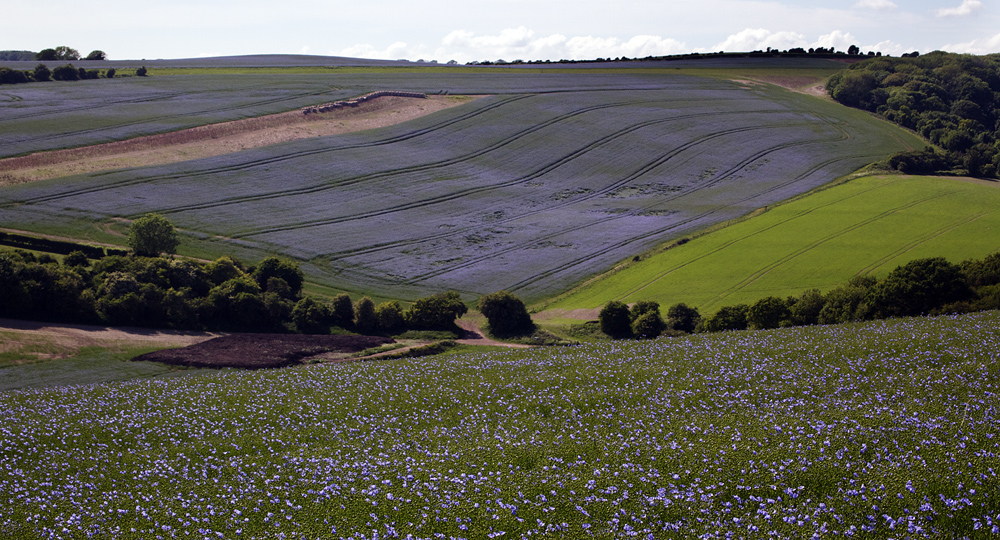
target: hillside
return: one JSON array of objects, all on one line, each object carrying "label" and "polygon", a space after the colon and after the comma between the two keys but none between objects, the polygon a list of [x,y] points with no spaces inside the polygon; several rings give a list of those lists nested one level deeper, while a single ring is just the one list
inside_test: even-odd
[{"label": "hillside", "polygon": [[[12,132],[0,136],[9,155],[137,135],[239,115],[255,115],[385,88],[452,94],[491,94],[475,102],[382,130],[290,142],[204,160],[72,177],[0,190],[0,219],[13,228],[114,243],[130,218],[154,211],[168,216],[184,233],[181,253],[210,259],[229,253],[253,262],[275,252],[299,260],[312,282],[338,290],[406,299],[453,288],[469,299],[504,287],[531,301],[543,299],[665,241],[803,193],[894,152],[922,146],[920,139],[858,111],[769,85],[726,80],[713,71],[711,78],[641,66],[634,69],[363,68],[306,73],[189,74],[56,85],[26,91],[20,104],[9,108]],[[790,76],[786,70],[756,66],[759,75]]]},{"label": "hillside", "polygon": [[184,377],[0,393],[5,435],[0,441],[4,470],[0,475],[0,527],[13,537],[91,536],[130,539],[160,536],[243,537],[392,537],[445,535],[464,538],[537,536],[582,537],[753,535],[766,531],[783,538],[850,535],[884,538],[986,537],[995,523],[998,462],[1000,315],[993,312],[957,317],[903,319],[862,324],[706,335],[642,342],[437,357],[420,360],[355,363],[271,371],[214,373]]},{"label": "hillside", "polygon": [[944,257],[955,263],[1000,251],[1000,238],[993,232],[1000,229],[1000,184],[968,179],[897,176],[859,178],[768,209],[753,217],[644,258],[568,294],[546,308],[568,310],[599,307],[613,299],[631,303],[640,300],[656,300],[663,308],[683,301],[707,314],[722,306],[754,302],[768,296],[789,297],[813,288],[826,292],[861,274],[882,277],[898,266],[919,258]]}]

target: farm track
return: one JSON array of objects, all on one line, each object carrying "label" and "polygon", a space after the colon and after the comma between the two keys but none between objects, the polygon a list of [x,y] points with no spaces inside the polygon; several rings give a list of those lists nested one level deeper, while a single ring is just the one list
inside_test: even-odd
[{"label": "farm track", "polygon": [[[312,226],[328,225],[389,214],[394,212],[426,206],[462,197],[512,186],[528,182],[537,178],[600,146],[645,127],[658,124],[701,116],[717,116],[721,113],[706,113],[675,118],[653,120],[634,125],[604,137],[552,162],[533,172],[509,181],[457,191],[448,194],[381,209],[374,211],[332,218],[295,223],[280,227],[251,231],[233,236],[240,238]],[[352,178],[337,186],[328,186],[320,189],[323,190],[377,178],[381,178],[461,163],[482,155],[487,152],[477,152],[442,163],[425,165]],[[493,150],[509,144],[523,137],[526,132],[499,143]],[[575,199],[565,204],[547,207],[539,211],[518,215],[522,217],[580,201]],[[621,186],[623,181],[601,191],[601,195]],[[456,233],[452,231],[444,236],[451,236]]]},{"label": "farm track", "polygon": [[872,264],[864,268],[861,273],[867,274],[889,261],[906,253],[933,239],[943,235],[967,224],[977,221],[989,213],[984,211],[970,216],[955,223],[946,225],[938,229],[922,235],[891,253],[887,254]]},{"label": "farm track", "polygon": [[[514,291],[536,282],[585,263],[595,256],[604,255],[627,245],[665,234],[682,226],[707,218],[722,209],[714,209],[688,218],[634,237],[623,243],[615,244],[570,261],[548,271],[514,284],[509,288]],[[714,186],[738,173],[752,163],[771,153],[796,146],[812,144],[824,144],[829,141],[799,141],[778,145],[761,151],[745,159],[721,174],[717,174],[709,181],[687,190],[664,196],[651,205],[647,205],[642,209],[647,210],[662,204]],[[628,217],[630,214],[614,215],[600,220],[592,221],[577,227],[561,230],[549,235],[532,239],[529,243],[512,246],[471,261],[465,261],[461,264],[413,278],[410,283],[416,283],[482,262],[497,255],[523,249],[533,244],[554,238],[566,233]],[[614,185],[620,186],[636,180],[664,163],[681,152],[709,139],[729,134],[764,128],[760,127],[745,127],[712,134],[684,145],[674,152],[654,161]],[[791,180],[732,203],[731,206],[754,199],[764,194],[786,187],[803,179],[815,169],[811,170]],[[841,128],[841,136],[837,140],[845,140],[849,138],[849,134]],[[612,191],[615,187],[593,195],[597,196]]]},{"label": "farm track", "polygon": [[[627,241],[598,250],[590,252],[585,256],[569,261],[557,267],[518,282],[510,286],[509,289],[515,291],[542,280],[585,263],[596,256],[604,255],[616,250],[625,245],[629,245],[655,237],[660,237],[682,226],[699,222],[719,212],[726,208],[722,207],[695,215],[667,226],[631,238]],[[767,193],[774,192],[797,182],[812,173],[814,169],[798,176],[792,180],[778,185],[731,203],[730,206],[734,206],[740,203],[749,201]],[[613,219],[618,219],[616,215]]]},{"label": "farm track", "polygon": [[[93,187],[65,191],[61,193],[14,201],[0,204],[0,208],[23,204],[33,204],[104,191],[132,185],[143,184],[160,180],[178,179],[194,175],[207,175],[238,171],[262,165],[267,165],[298,158],[349,149],[374,147],[408,140],[474,117],[498,107],[530,96],[522,95],[508,98],[453,118],[448,119],[432,126],[405,134],[369,142],[302,151],[240,164],[203,169],[191,174],[178,174],[158,175],[129,179]],[[90,175],[96,177],[113,174],[115,170]],[[173,210],[162,210],[163,214]]]}]

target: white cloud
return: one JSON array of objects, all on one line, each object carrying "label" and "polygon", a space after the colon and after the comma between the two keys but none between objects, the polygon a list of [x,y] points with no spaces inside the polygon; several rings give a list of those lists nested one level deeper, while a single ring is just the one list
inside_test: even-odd
[{"label": "white cloud", "polygon": [[868,51],[879,52],[888,55],[899,56],[905,53],[912,52],[912,49],[906,49],[900,44],[890,41],[883,41],[873,45],[864,46],[860,47],[862,53],[867,53]]},{"label": "white cloud", "polygon": [[898,6],[890,0],[860,0],[853,5],[856,8],[880,10],[892,9]]},{"label": "white cloud", "polygon": [[736,34],[731,35],[724,41],[710,49],[704,49],[699,52],[714,52],[718,51],[733,52],[743,52],[757,50],[764,50],[769,47],[773,49],[784,49],[809,46],[804,35],[789,31],[775,32],[761,28],[754,29],[748,28]]},{"label": "white cloud", "polygon": [[942,8],[937,11],[937,17],[960,16],[965,16],[969,15],[982,7],[982,2],[979,0],[963,0],[962,4],[955,8]]},{"label": "white cloud", "polygon": [[331,54],[343,56],[382,59],[399,59],[436,58],[443,61],[454,59],[460,62],[495,60],[503,59],[507,61],[520,60],[567,59],[576,60],[602,58],[659,56],[691,52],[685,44],[673,39],[650,35],[638,35],[623,41],[617,37],[585,36],[568,37],[559,33],[537,37],[532,29],[522,27],[505,29],[495,35],[481,35],[465,30],[456,30],[447,34],[433,51],[423,45],[414,47],[401,42],[396,43],[385,49],[380,49],[369,44],[359,44]]},{"label": "white cloud", "polygon": [[299,54],[304,55],[308,54],[310,49],[310,48],[307,44],[300,49]]},{"label": "white cloud", "polygon": [[984,39],[979,39],[961,43],[945,45],[943,49],[952,52],[974,54],[980,55],[1000,52],[1000,33]]},{"label": "white cloud", "polygon": [[823,35],[812,45],[816,48],[821,47],[829,49],[832,48],[841,51],[846,51],[852,45],[857,45],[857,39],[851,34],[835,30],[829,34]]}]

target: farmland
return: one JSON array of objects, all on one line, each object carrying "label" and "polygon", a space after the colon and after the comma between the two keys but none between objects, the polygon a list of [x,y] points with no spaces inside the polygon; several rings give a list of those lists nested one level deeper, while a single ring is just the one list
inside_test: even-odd
[{"label": "farmland", "polygon": [[0,440],[0,530],[13,537],[103,537],[348,538],[399,537],[514,538],[530,535],[569,537],[725,537],[770,533],[780,538],[839,536],[930,538],[986,537],[998,531],[997,481],[1000,314],[993,312],[962,316],[908,319],[848,325],[715,334],[652,341],[320,366],[261,372],[221,372],[175,378],[0,393],[4,435]]},{"label": "farmland", "polygon": [[[183,232],[182,253],[210,258],[229,252],[252,261],[276,252],[298,260],[313,283],[335,289],[406,299],[451,288],[470,298],[506,287],[529,301],[550,297],[620,261],[689,232],[729,220],[809,190],[899,150],[923,145],[916,137],[857,111],[778,88],[676,74],[664,69],[460,71],[434,68],[400,72],[384,69],[336,74],[181,75],[122,82],[148,92],[238,81],[249,88],[262,87],[260,101],[226,108],[223,116],[254,114],[381,89],[492,95],[473,102],[403,124],[369,132],[295,141],[204,160],[78,176],[7,188],[0,192],[0,218],[7,227],[114,242],[125,225],[119,221],[154,211],[168,216]],[[202,123],[215,112],[197,99],[199,111],[173,111],[176,99],[164,98],[162,107],[143,108],[144,113],[108,120],[104,127],[55,133],[52,126],[30,126],[33,112],[55,119],[36,104],[19,108],[3,151],[13,154],[161,131],[171,123]]]},{"label": "farmland", "polygon": [[768,296],[787,297],[814,288],[826,291],[844,284],[854,275],[884,276],[894,268],[915,259],[942,256],[956,263],[1000,251],[1000,212],[1000,190],[994,182],[978,182],[960,179],[896,176],[859,178],[775,207],[749,219],[699,237],[690,242],[653,255],[568,294],[549,306],[554,309],[596,308],[615,298],[630,303],[641,299],[658,300],[663,307],[683,302],[709,313],[720,306],[749,303]]}]

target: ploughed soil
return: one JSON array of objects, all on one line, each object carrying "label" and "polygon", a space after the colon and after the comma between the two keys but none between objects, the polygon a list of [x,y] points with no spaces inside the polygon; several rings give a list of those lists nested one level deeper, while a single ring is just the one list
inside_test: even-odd
[{"label": "ploughed soil", "polygon": [[125,168],[171,163],[220,155],[288,141],[373,129],[397,124],[468,102],[482,96],[430,96],[423,98],[384,96],[361,103],[356,107],[344,107],[329,112],[305,115],[301,110],[221,123],[92,146],[36,153],[19,157],[0,159],[0,186],[53,178]]},{"label": "ploughed soil", "polygon": [[230,334],[178,349],[166,349],[134,357],[132,361],[151,361],[165,364],[201,368],[229,368],[252,369],[277,368],[303,363],[309,358],[329,353],[353,353],[395,342],[390,338],[372,336],[342,335],[257,334]]}]

